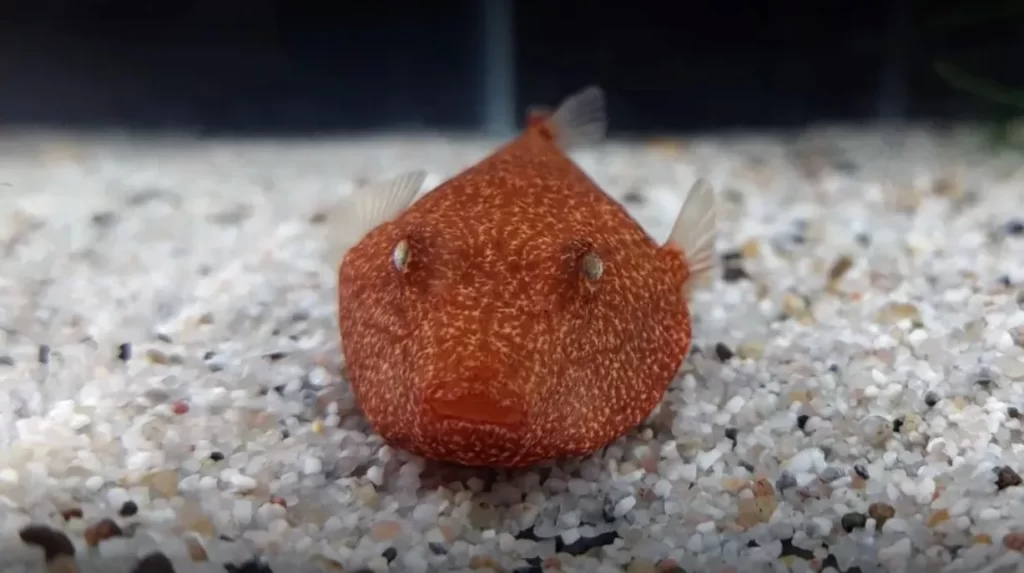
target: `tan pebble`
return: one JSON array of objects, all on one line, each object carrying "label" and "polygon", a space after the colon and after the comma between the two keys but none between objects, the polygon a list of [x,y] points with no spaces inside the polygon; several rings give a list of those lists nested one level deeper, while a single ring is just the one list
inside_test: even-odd
[{"label": "tan pebble", "polygon": [[178,493],[179,475],[177,470],[162,470],[148,474],[141,479],[140,483],[149,487],[151,492],[162,498],[169,499],[175,497]]},{"label": "tan pebble", "polygon": [[1003,546],[1008,549],[1019,552],[1024,552],[1024,531],[1019,532],[1013,532],[1006,534],[1003,538]]},{"label": "tan pebble", "polygon": [[782,305],[783,314],[787,317],[800,320],[810,316],[810,301],[804,297],[792,292],[788,292],[783,296]]},{"label": "tan pebble", "polygon": [[932,183],[932,192],[939,196],[954,199],[958,199],[963,197],[965,193],[965,187],[961,176],[957,173],[952,175],[943,175],[935,178]]},{"label": "tan pebble", "polygon": [[722,487],[724,491],[735,494],[739,492],[750,485],[749,481],[747,480],[730,476],[723,479],[722,482]]},{"label": "tan pebble", "polygon": [[204,562],[208,560],[208,555],[204,546],[200,540],[192,536],[188,536],[184,540],[190,560],[194,562]]},{"label": "tan pebble", "polygon": [[920,321],[920,315],[919,311],[915,305],[909,303],[895,302],[891,302],[882,307],[874,316],[874,320],[876,323],[888,325],[897,323],[903,320],[910,320],[914,322]]},{"label": "tan pebble", "polygon": [[749,341],[739,344],[737,347],[737,353],[741,358],[746,359],[756,360],[761,358],[763,354],[764,346],[762,343]]},{"label": "tan pebble", "polygon": [[870,504],[868,511],[868,515],[875,520],[877,529],[881,530],[886,522],[886,521],[895,516],[895,511],[894,507],[888,504],[880,502]]},{"label": "tan pebble", "polygon": [[858,475],[854,475],[851,479],[851,489],[858,490],[863,490],[866,486],[866,480]]},{"label": "tan pebble", "polygon": [[974,536],[974,542],[977,544],[988,545],[992,545],[993,541],[990,535],[986,534],[979,534]]},{"label": "tan pebble", "polygon": [[770,480],[764,477],[760,477],[752,485],[752,491],[755,497],[765,497],[769,496],[774,497],[775,493],[775,489]]},{"label": "tan pebble", "polygon": [[47,573],[79,573],[79,568],[74,557],[66,555],[61,555],[52,560],[47,563]]},{"label": "tan pebble", "polygon": [[216,534],[216,529],[213,523],[199,507],[193,504],[186,504],[179,510],[178,515],[179,523],[186,531],[190,531],[200,535],[206,538],[213,538]]},{"label": "tan pebble", "polygon": [[389,541],[394,539],[400,535],[402,530],[402,526],[399,522],[392,520],[384,520],[374,524],[371,530],[371,535],[375,541]]},{"label": "tan pebble", "polygon": [[626,573],[657,573],[658,571],[655,564],[649,561],[641,559],[635,559],[627,566]]},{"label": "tan pebble", "polygon": [[800,403],[807,404],[811,402],[812,396],[810,392],[806,390],[795,390],[787,393],[787,405],[791,405],[795,403]]},{"label": "tan pebble", "polygon": [[111,519],[106,518],[87,528],[84,533],[84,537],[87,544],[91,547],[95,547],[105,540],[115,537],[119,537],[123,536],[123,532],[116,522]]},{"label": "tan pebble", "polygon": [[155,348],[150,348],[146,350],[146,357],[151,363],[161,365],[166,365],[170,363],[170,357],[166,353],[159,349]]},{"label": "tan pebble", "polygon": [[344,569],[341,563],[335,560],[320,554],[316,554],[311,558],[311,562],[318,565],[322,568],[328,571],[333,571],[340,572]]},{"label": "tan pebble", "polygon": [[768,522],[777,507],[777,502],[774,497],[766,497],[746,498],[738,500],[738,508],[739,512],[735,522],[745,529],[752,527],[759,524]]},{"label": "tan pebble", "polygon": [[950,519],[950,515],[948,509],[940,509],[930,515],[926,523],[928,527],[933,528],[946,521]]},{"label": "tan pebble", "polygon": [[745,242],[741,247],[741,254],[744,259],[753,259],[759,257],[761,253],[761,245],[756,239],[752,239]]}]

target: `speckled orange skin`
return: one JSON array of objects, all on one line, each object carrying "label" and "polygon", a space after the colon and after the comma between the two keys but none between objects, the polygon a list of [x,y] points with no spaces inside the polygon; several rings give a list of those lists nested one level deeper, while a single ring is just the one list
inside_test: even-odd
[{"label": "speckled orange skin", "polygon": [[[535,121],[517,139],[419,199],[397,218],[374,229],[346,254],[339,269],[339,321],[349,380],[369,422],[389,444],[428,458],[473,466],[518,467],[548,459],[588,455],[639,424],[657,405],[690,349],[691,321],[682,288],[690,273],[681,250],[659,247],[618,203],[605,194],[554,143],[546,126]],[[592,282],[581,273],[580,260],[590,249],[599,254],[605,264],[602,278]],[[391,265],[391,251],[402,238],[410,243],[411,259],[404,274]]]}]

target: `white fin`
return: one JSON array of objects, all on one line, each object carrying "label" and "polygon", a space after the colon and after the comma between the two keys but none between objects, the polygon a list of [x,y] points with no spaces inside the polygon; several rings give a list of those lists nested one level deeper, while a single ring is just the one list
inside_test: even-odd
[{"label": "white fin", "polygon": [[590,86],[566,98],[553,113],[549,119],[556,135],[558,145],[565,150],[577,147],[590,145],[598,143],[604,139],[607,127],[604,92],[599,86]]},{"label": "white fin", "polygon": [[674,224],[667,242],[684,252],[690,271],[690,276],[685,287],[685,291],[688,297],[694,288],[706,286],[713,280],[713,273],[715,265],[717,228],[716,223],[716,203],[714,190],[705,179],[701,178],[692,185]]},{"label": "white fin", "polygon": [[346,251],[376,227],[395,218],[411,204],[418,193],[427,175],[426,170],[414,170],[396,176],[392,178],[375,182],[355,190],[350,195],[330,209],[327,214],[328,236],[327,254],[331,264],[339,264]]}]

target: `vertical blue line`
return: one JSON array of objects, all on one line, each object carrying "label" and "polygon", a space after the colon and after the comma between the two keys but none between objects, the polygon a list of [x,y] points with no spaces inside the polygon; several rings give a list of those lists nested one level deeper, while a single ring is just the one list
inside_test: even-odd
[{"label": "vertical blue line", "polygon": [[480,75],[479,80],[482,85],[481,94],[482,122],[484,130],[495,135],[506,135],[514,131],[516,126],[515,109],[515,68],[514,43],[513,0],[479,0],[482,10]]},{"label": "vertical blue line", "polygon": [[890,0],[887,22],[887,41],[885,59],[882,66],[877,105],[878,114],[882,119],[899,121],[907,119],[909,104],[908,52],[911,45],[912,24],[909,12],[909,2],[905,0]]}]

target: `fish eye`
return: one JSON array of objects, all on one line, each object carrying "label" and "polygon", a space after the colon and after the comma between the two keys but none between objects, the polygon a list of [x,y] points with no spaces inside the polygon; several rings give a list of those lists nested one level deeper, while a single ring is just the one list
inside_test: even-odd
[{"label": "fish eye", "polygon": [[596,281],[600,279],[603,274],[604,268],[604,263],[598,254],[593,252],[588,252],[582,258],[581,265],[584,276],[591,281]]},{"label": "fish eye", "polygon": [[410,247],[407,240],[403,239],[396,244],[391,255],[391,261],[396,270],[400,272],[406,272],[410,256]]}]

